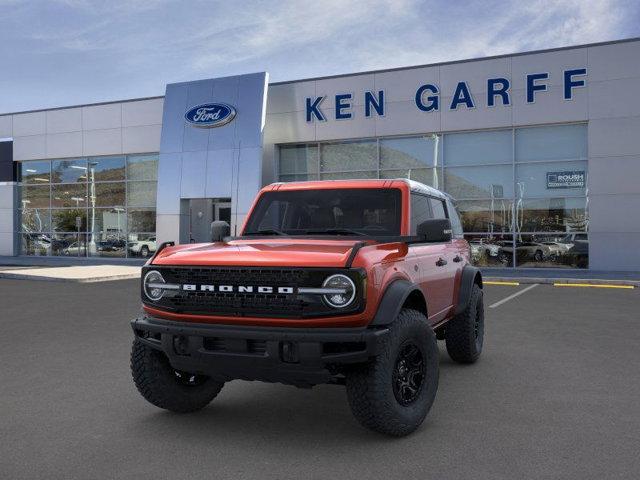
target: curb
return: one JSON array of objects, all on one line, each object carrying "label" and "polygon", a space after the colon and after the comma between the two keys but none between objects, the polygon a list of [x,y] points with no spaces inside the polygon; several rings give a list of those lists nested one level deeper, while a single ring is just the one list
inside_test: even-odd
[{"label": "curb", "polygon": [[554,278],[532,277],[493,277],[487,276],[483,279],[488,282],[517,282],[521,284],[574,284],[597,285],[628,286],[640,287],[640,280],[601,279],[596,279],[590,278],[586,279],[576,278]]},{"label": "curb", "polygon": [[140,274],[125,274],[95,277],[81,278],[66,278],[47,276],[28,275],[24,274],[2,272],[4,273],[0,273],[0,278],[16,280],[48,281],[67,283],[93,283],[111,281],[130,279],[140,279]]}]

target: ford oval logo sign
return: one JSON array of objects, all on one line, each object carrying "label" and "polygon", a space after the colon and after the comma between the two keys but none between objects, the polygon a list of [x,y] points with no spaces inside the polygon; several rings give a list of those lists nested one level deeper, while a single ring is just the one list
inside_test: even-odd
[{"label": "ford oval logo sign", "polygon": [[230,105],[222,103],[208,103],[195,106],[189,109],[185,114],[185,118],[188,123],[197,127],[213,128],[225,125],[232,121],[236,115],[236,109]]}]

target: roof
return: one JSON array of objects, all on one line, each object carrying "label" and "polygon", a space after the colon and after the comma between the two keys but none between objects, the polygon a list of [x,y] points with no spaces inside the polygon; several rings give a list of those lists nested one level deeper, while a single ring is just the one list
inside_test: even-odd
[{"label": "roof", "polygon": [[407,179],[397,179],[395,180],[403,181],[409,184],[410,188],[412,192],[420,193],[438,198],[446,199],[448,195],[443,192],[432,187],[413,180]]},{"label": "roof", "polygon": [[395,179],[351,179],[310,181],[290,182],[281,182],[273,183],[264,187],[262,191],[268,191],[287,190],[291,191],[298,190],[309,190],[349,188],[391,188],[398,187],[397,183],[403,183],[407,185],[411,191],[443,199],[449,198],[446,193],[416,181],[403,178]]}]

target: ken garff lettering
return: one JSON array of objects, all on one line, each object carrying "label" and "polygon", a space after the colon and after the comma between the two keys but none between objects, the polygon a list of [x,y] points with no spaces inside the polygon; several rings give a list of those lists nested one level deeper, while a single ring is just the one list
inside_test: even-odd
[{"label": "ken garff lettering", "polygon": [[[465,81],[459,81],[451,91],[441,92],[439,85],[435,83],[419,82],[414,94],[415,107],[423,112],[436,112],[444,108],[453,111],[467,109],[472,109],[481,104],[491,107],[499,105],[508,106],[512,104],[511,79],[503,77],[487,78],[483,89],[485,94],[474,96],[469,83]],[[345,120],[354,118],[353,99],[353,93],[337,93],[330,102],[326,96],[307,97],[305,112],[307,122],[324,121],[328,119],[323,108],[330,109],[334,112],[334,120]],[[524,79],[519,80],[515,88],[525,89],[526,95],[526,104],[533,104],[538,96],[548,92],[549,72],[527,73]],[[574,68],[562,71],[562,87],[564,100],[572,100],[574,96],[574,90],[586,86],[587,68]],[[364,117],[385,116],[385,90],[379,90],[375,92],[368,91],[364,92]],[[447,97],[451,96],[451,100],[441,106],[441,93]]]},{"label": "ken garff lettering", "polygon": [[193,126],[205,128],[213,128],[222,126],[231,122],[237,114],[236,110],[233,106],[223,103],[208,103],[194,106],[187,111],[184,116],[186,121]]}]

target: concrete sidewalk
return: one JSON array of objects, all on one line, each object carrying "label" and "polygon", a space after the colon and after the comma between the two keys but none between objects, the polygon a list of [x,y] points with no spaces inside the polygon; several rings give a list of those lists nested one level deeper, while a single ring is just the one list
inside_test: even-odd
[{"label": "concrete sidewalk", "polygon": [[137,278],[140,278],[141,267],[137,266],[123,265],[87,265],[79,266],[40,267],[10,267],[6,268],[0,267],[0,278],[24,280],[57,281],[64,282],[87,283],[117,280]]},{"label": "concrete sidewalk", "polygon": [[15,266],[30,267],[39,266],[43,267],[70,266],[105,265],[128,266],[141,266],[145,263],[147,259],[141,258],[121,258],[99,257],[77,257],[63,256],[57,257],[35,256],[0,256],[0,270],[6,266]]},{"label": "concrete sidewalk", "polygon": [[617,272],[570,269],[523,269],[501,268],[481,268],[484,281],[501,282],[517,282],[523,284],[556,284],[615,285],[640,287],[640,272],[633,272],[625,271]]}]

